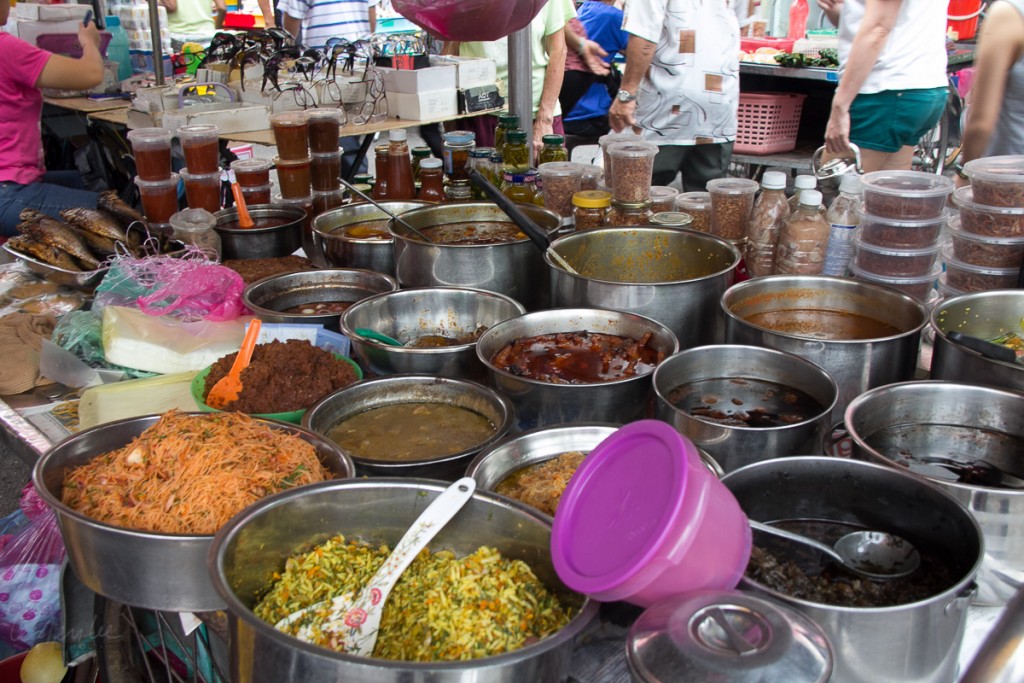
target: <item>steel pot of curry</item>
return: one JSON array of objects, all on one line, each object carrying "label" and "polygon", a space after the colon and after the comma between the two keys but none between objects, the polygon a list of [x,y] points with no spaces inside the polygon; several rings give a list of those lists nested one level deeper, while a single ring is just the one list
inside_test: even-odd
[{"label": "steel pot of curry", "polygon": [[926,308],[914,298],[895,289],[850,279],[822,276],[777,275],[754,279],[732,285],[723,296],[720,304],[725,314],[726,343],[769,347],[797,355],[822,367],[836,382],[840,394],[831,415],[834,421],[841,420],[846,407],[856,396],[875,387],[913,379],[916,370],[921,332],[928,320]]},{"label": "steel pot of curry", "polygon": [[[395,238],[395,263],[396,275],[401,287],[458,286],[477,288],[504,294],[524,304],[530,311],[546,307],[548,300],[548,278],[541,252],[497,205],[487,202],[467,202],[423,207],[403,213],[400,219],[432,240],[427,242],[403,224],[392,220],[387,227]],[[519,205],[525,214],[546,233],[553,235],[559,227],[560,217],[552,211],[531,205]]]},{"label": "steel pot of curry", "polygon": [[612,227],[577,232],[560,238],[551,245],[579,274],[572,274],[558,265],[546,253],[544,257],[550,270],[553,307],[596,307],[627,311],[651,318],[667,326],[678,337],[681,348],[720,343],[725,335],[722,321],[717,311],[722,295],[734,283],[741,252],[726,240],[693,230],[652,226]]}]

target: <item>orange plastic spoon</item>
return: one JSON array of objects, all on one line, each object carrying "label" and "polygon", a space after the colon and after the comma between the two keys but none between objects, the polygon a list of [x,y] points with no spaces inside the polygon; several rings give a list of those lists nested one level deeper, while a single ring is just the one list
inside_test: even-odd
[{"label": "orange plastic spoon", "polygon": [[248,212],[244,197],[241,188],[237,182],[232,182],[231,187],[237,210],[239,227],[243,229],[248,229],[254,227],[254,222]]},{"label": "orange plastic spoon", "polygon": [[242,388],[240,377],[241,371],[248,366],[258,338],[261,326],[261,320],[254,318],[250,323],[237,356],[228,374],[217,382],[209,391],[206,402],[210,407],[221,410],[229,403],[236,400]]}]

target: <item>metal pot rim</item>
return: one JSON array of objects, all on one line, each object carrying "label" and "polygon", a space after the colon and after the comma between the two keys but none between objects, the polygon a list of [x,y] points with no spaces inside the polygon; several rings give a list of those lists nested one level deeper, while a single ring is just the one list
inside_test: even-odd
[{"label": "metal pot rim", "polygon": [[[382,293],[387,293],[398,290],[399,286],[397,280],[392,276],[372,270],[352,268],[319,268],[314,270],[272,274],[251,283],[244,288],[242,297],[244,304],[256,314],[279,315],[290,315],[277,310],[267,308],[252,301],[252,294],[273,281],[300,275],[328,276],[341,273],[348,274],[365,275],[383,280],[392,286],[392,290]],[[340,318],[341,314],[335,313],[303,316],[303,320],[314,323]],[[342,282],[323,282],[316,286],[325,288],[339,286],[354,287],[356,283]]]},{"label": "metal pot rim", "polygon": [[293,227],[296,223],[305,219],[306,213],[302,208],[285,205],[269,204],[263,204],[246,207],[253,218],[269,216],[278,216],[291,219],[290,222],[280,225],[261,228],[227,228],[220,225],[222,219],[227,220],[238,220],[238,208],[226,208],[216,212],[214,216],[217,220],[214,229],[229,235],[264,234],[282,230]]},{"label": "metal pot rim", "polygon": [[[827,276],[785,275],[772,275],[736,283],[727,289],[719,303],[724,314],[738,324],[742,324],[765,333],[792,340],[809,341],[830,345],[845,345],[881,342],[900,339],[920,333],[928,323],[929,317],[923,304],[909,295],[888,287],[863,281]],[[817,283],[819,289],[824,289],[829,286],[843,288],[865,288],[888,297],[901,299],[917,308],[920,313],[921,320],[914,327],[886,337],[874,337],[867,339],[824,339],[778,331],[751,323],[734,312],[729,304],[731,299],[736,299],[744,290],[773,281],[783,281],[788,279],[794,284],[783,291],[791,291],[803,289],[814,290]],[[783,310],[799,310],[797,309],[779,309]]]},{"label": "metal pot rim", "polygon": [[969,309],[972,303],[979,300],[1005,299],[1020,299],[1020,303],[1024,307],[1024,292],[1018,289],[1013,290],[992,290],[966,293],[944,299],[936,304],[929,315],[929,322],[936,335],[940,337],[958,351],[991,364],[1017,372],[1024,372],[1024,366],[1016,362],[1007,362],[988,357],[976,351],[951,340],[944,329],[940,325],[940,317],[953,306],[966,304]]},{"label": "metal pot rim", "polygon": [[[522,244],[531,240],[527,235],[520,239],[497,243],[485,244],[449,244],[432,242],[428,243],[415,236],[409,237],[411,231],[406,228],[402,228],[391,218],[388,222],[388,230],[396,240],[401,240],[404,244],[428,247],[466,249],[496,248],[509,247]],[[495,209],[500,215],[490,222],[514,222],[496,204],[489,202],[473,202],[454,205],[436,205],[428,202],[427,206],[411,210],[401,215],[404,220],[410,214],[432,211],[454,210],[484,207]],[[548,214],[553,218],[554,225],[546,230],[549,236],[555,234],[560,227],[560,220],[554,212],[538,206],[531,206],[531,210]],[[430,226],[413,226],[419,229],[444,223],[436,223]],[[537,225],[544,231],[544,225]],[[398,229],[403,230],[403,234],[399,234]]]},{"label": "metal pot rim", "polygon": [[[411,669],[423,672],[438,669],[459,671],[476,669],[482,664],[502,664],[522,659],[534,650],[543,651],[576,637],[597,614],[598,604],[582,593],[583,601],[578,612],[562,629],[539,641],[510,652],[472,660],[425,662],[412,662],[361,657],[334,651],[301,641],[276,630],[273,625],[263,621],[254,615],[251,608],[243,604],[222,578],[220,549],[226,546],[231,537],[255,515],[265,509],[287,503],[298,491],[303,494],[314,494],[320,490],[338,487],[344,483],[343,488],[378,488],[393,487],[442,491],[447,484],[428,479],[401,477],[375,477],[371,479],[352,479],[314,484],[270,496],[247,508],[221,528],[215,536],[207,556],[207,565],[215,589],[234,616],[273,640],[286,638],[290,646],[310,654],[343,662],[386,668]],[[489,491],[477,490],[473,495],[491,503],[511,508],[550,529],[552,523],[542,513],[526,506],[511,505],[509,500]]]}]

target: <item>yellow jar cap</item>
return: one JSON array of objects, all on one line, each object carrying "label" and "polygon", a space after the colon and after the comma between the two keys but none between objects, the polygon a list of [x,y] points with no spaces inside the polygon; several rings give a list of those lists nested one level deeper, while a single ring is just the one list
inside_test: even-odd
[{"label": "yellow jar cap", "polygon": [[572,202],[574,206],[585,208],[605,208],[610,206],[611,202],[611,192],[600,190],[583,190],[573,194]]}]

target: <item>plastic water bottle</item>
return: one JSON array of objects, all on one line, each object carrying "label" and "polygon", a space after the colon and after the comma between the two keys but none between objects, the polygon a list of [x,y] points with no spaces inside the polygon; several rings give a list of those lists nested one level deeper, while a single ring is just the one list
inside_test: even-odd
[{"label": "plastic water bottle", "polygon": [[787,34],[787,39],[797,40],[805,38],[807,23],[809,15],[809,7],[808,0],[793,0],[789,12],[789,24]]},{"label": "plastic water bottle", "polygon": [[111,40],[107,49],[107,59],[118,62],[117,77],[120,82],[132,77],[133,71],[129,50],[129,40],[118,16],[108,15],[105,19],[105,30],[111,34]]}]

